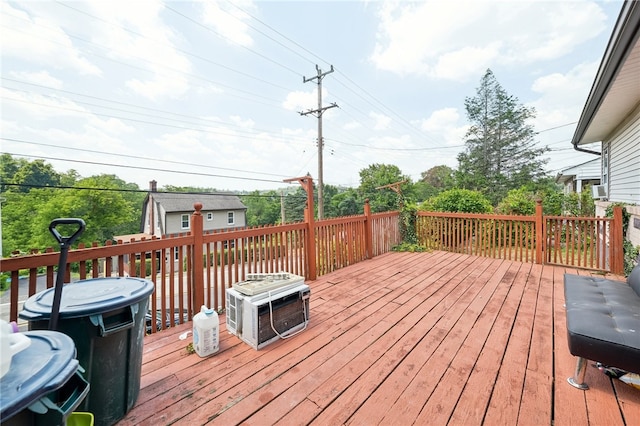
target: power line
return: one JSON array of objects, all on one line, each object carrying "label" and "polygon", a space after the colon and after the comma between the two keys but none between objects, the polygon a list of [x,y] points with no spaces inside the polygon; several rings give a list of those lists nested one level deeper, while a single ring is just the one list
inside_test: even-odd
[{"label": "power line", "polygon": [[[149,190],[136,189],[116,188],[86,187],[75,186],[53,185],[19,184],[20,183],[1,183],[5,186],[38,189],[74,190],[100,191],[132,193],[149,193]],[[187,191],[152,191],[155,193],[161,194],[200,195],[205,195],[228,196],[254,198],[266,198],[281,197],[278,193],[269,195],[269,194],[234,193],[229,192]],[[291,197],[295,199],[307,199],[305,197],[288,194],[287,197]]]},{"label": "power line", "polygon": [[111,22],[69,5],[69,4],[56,1],[56,3],[75,11],[107,24],[118,27],[130,33],[143,38],[154,41],[158,44],[174,49],[184,54],[225,69],[244,76],[261,82],[284,90],[292,90],[290,89],[276,84],[228,66],[193,53],[169,44],[163,43],[158,43],[156,39],[149,37],[144,34],[137,32],[117,23]]},{"label": "power line", "polygon": [[[233,87],[220,82],[215,81],[175,68],[170,67],[162,63],[152,61],[142,58],[137,58],[143,61],[162,67],[179,74],[232,90],[259,98],[269,100],[271,99],[258,95],[253,92]],[[107,56],[101,55],[91,51],[85,53],[90,55],[112,62],[149,73],[156,74],[156,72],[152,70],[126,62],[120,61]],[[14,27],[3,25],[4,26],[33,38],[37,38],[66,48],[69,47],[63,44],[41,36],[35,35]],[[111,49],[78,36],[68,33],[64,33],[69,37],[90,45],[96,46],[106,51],[113,50]],[[34,24],[44,28],[51,29],[50,27],[40,24]],[[14,18],[29,22],[23,18],[14,16]],[[251,77],[264,82],[265,81],[256,77]],[[228,69],[239,72],[228,67]],[[271,84],[277,87],[282,87],[277,85]],[[174,47],[175,50],[181,50]],[[285,88],[285,90],[292,90]]]},{"label": "power line", "polygon": [[[125,105],[131,105],[137,108],[150,110],[194,119],[209,123],[217,124],[237,128],[236,133],[230,133],[222,132],[215,128],[216,131],[201,129],[193,127],[175,126],[164,123],[154,122],[95,112],[95,111],[63,107],[22,99],[18,99],[5,96],[3,99],[51,108],[59,109],[86,114],[137,122],[139,123],[155,125],[167,127],[174,127],[185,130],[191,130],[229,136],[235,136],[245,138],[253,138],[256,132],[260,132],[265,133],[276,139],[281,139],[287,142],[296,137],[285,139],[280,135],[265,129],[256,129],[247,130],[241,126],[231,123],[209,119],[193,117],[181,114],[124,103],[121,103]],[[199,126],[208,127],[208,125],[192,121],[188,121],[149,114],[128,110],[76,100],[72,100],[76,104],[86,105],[98,108],[116,111],[148,117],[169,120],[194,126]],[[14,91],[30,94],[35,93],[19,89],[7,88]],[[43,97],[59,100],[51,96],[42,94]],[[118,102],[102,98],[102,100],[109,102],[120,103]],[[248,136],[238,135],[237,132],[247,134]],[[299,142],[304,139],[298,138]]]},{"label": "power line", "polygon": [[271,173],[251,171],[247,170],[219,167],[201,164],[176,161],[174,160],[168,160],[152,158],[146,156],[124,155],[126,154],[108,152],[81,148],[74,148],[65,146],[49,144],[3,137],[0,137],[0,140],[4,140],[19,143],[24,143],[39,146],[44,146],[70,150],[74,151],[94,153],[104,155],[116,156],[120,158],[126,158],[137,159],[167,163],[172,164],[200,167],[245,173],[250,173],[268,176],[276,176],[281,177],[281,175]]},{"label": "power line", "polygon": [[64,158],[45,156],[33,155],[29,155],[17,153],[3,152],[3,153],[15,156],[31,158],[35,158],[75,163],[88,164],[103,166],[116,167],[130,169],[154,171],[169,173],[192,175],[241,180],[282,183],[282,181],[263,179],[233,176],[212,174],[192,171],[182,171],[138,166],[125,165],[112,163],[106,163],[82,160],[72,160]]},{"label": "power line", "polygon": [[290,72],[299,76],[300,74],[296,71],[254,50],[242,45],[240,45],[234,41],[226,37],[209,27],[167,5],[166,1],[164,4],[165,8],[180,16],[198,26],[206,30],[211,32],[224,39],[247,50],[256,55]]}]

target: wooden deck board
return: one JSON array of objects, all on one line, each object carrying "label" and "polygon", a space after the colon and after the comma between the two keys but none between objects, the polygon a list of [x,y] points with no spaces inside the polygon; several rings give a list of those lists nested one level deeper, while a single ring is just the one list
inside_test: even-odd
[{"label": "wooden deck board", "polygon": [[390,424],[494,425],[537,424],[632,425],[640,416],[640,391],[610,378],[591,366],[586,377],[591,388],[587,393],[573,388],[565,381],[573,372],[575,360],[567,350],[564,308],[563,273],[586,273],[560,267],[537,265],[434,251],[430,253],[389,253],[339,270],[311,281],[310,324],[304,332],[256,351],[227,332],[221,315],[221,351],[206,359],[185,351],[192,335],[181,341],[178,336],[191,328],[189,323],[145,337],[140,395],[134,408],[118,424],[122,425],[214,424],[353,425]]}]

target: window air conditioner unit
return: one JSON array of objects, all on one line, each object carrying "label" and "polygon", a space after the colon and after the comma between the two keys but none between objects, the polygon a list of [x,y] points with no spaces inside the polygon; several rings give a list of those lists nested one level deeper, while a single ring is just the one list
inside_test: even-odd
[{"label": "window air conditioner unit", "polygon": [[592,198],[596,199],[600,199],[608,197],[607,196],[606,189],[604,185],[595,185],[593,186],[592,187]]},{"label": "window air conditioner unit", "polygon": [[304,278],[290,274],[266,274],[274,276],[262,277],[250,277],[247,281],[234,284],[233,288],[226,289],[226,323],[228,332],[237,336],[256,350],[260,349],[277,340],[290,337],[306,329],[309,322],[309,309],[310,287],[303,282]]}]

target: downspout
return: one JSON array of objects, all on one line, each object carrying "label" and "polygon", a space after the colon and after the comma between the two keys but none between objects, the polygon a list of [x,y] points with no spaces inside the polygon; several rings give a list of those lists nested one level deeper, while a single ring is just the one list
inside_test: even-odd
[{"label": "downspout", "polygon": [[573,144],[574,150],[581,152],[592,154],[600,156],[601,154],[601,152],[599,152],[583,148],[579,147],[575,141]]}]

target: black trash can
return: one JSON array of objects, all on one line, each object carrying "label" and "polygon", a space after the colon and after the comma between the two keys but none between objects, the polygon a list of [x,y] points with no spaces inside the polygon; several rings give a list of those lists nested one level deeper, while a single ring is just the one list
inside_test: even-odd
[{"label": "black trash can", "polygon": [[[145,318],[149,296],[153,293],[154,285],[151,281],[138,278],[116,277],[83,280],[64,285],[60,305],[57,330],[70,336],[75,343],[80,364],[90,385],[90,391],[81,406],[81,410],[93,413],[96,426],[113,425],[133,407],[139,395],[145,325]],[[29,297],[19,315],[22,319],[29,320],[29,330],[47,329],[52,307],[54,289],[52,288]]]},{"label": "black trash can", "polygon": [[8,373],[0,379],[0,417],[2,425],[9,426],[35,425],[40,426],[66,425],[68,417],[81,403],[89,391],[89,385],[79,372],[75,346],[73,340],[65,334],[52,331],[30,331],[24,333],[32,341],[28,347],[14,356]]}]

